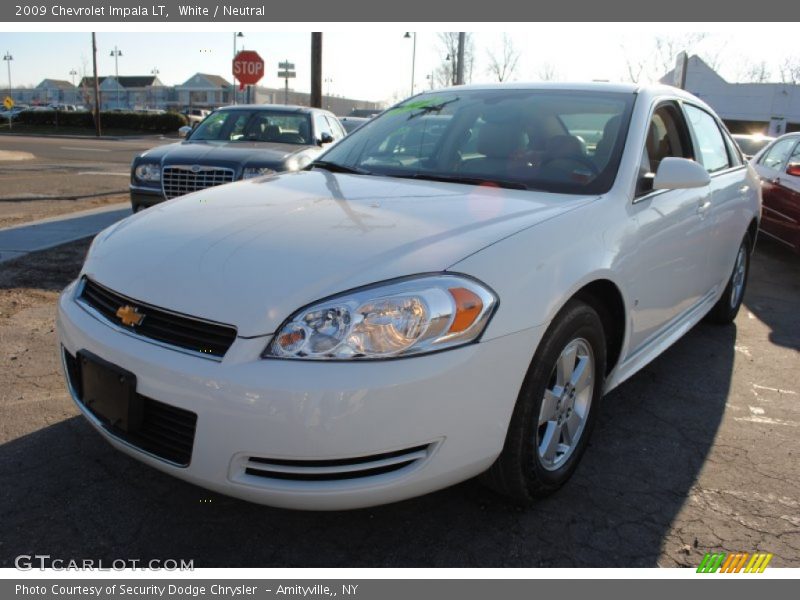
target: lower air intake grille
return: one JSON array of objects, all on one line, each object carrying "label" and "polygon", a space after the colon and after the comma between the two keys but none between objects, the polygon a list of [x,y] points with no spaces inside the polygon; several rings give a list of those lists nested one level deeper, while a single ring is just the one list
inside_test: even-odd
[{"label": "lower air intake grille", "polygon": [[249,457],[244,464],[244,473],[248,475],[272,479],[297,481],[318,482],[360,479],[398,471],[419,463],[428,457],[432,445],[422,445],[398,451],[352,458],[329,460],[290,460]]},{"label": "lower air intake grille", "polygon": [[[104,428],[114,436],[142,450],[180,466],[188,466],[191,458],[197,418],[195,413],[160,402],[142,395],[138,395],[143,404],[143,418],[141,426],[135,432],[126,432],[105,424]],[[82,389],[79,364],[76,358],[64,350],[64,359],[69,382],[79,401],[83,404]]]}]

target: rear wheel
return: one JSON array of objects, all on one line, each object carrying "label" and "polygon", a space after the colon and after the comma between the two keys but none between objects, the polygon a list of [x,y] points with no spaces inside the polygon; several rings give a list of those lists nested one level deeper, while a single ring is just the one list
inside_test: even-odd
[{"label": "rear wheel", "polygon": [[713,323],[722,324],[728,324],[733,322],[742,304],[749,273],[751,243],[749,234],[746,234],[737,252],[733,270],[722,296],[707,315],[707,320]]},{"label": "rear wheel", "polygon": [[557,489],[567,481],[574,471],[585,449],[594,424],[598,404],[602,394],[606,360],[606,345],[601,319],[593,308],[582,302],[573,300],[561,311],[545,334],[524,381],[511,421],[502,454],[482,479],[491,487],[520,503],[526,504]]}]

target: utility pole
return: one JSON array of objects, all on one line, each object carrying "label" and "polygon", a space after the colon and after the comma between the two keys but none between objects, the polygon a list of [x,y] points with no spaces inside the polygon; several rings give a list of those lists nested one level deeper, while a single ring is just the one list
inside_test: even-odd
[{"label": "utility pole", "polygon": [[312,32],[311,37],[311,87],[310,106],[319,108],[322,107],[322,32]]},{"label": "utility pole", "polygon": [[95,32],[92,32],[93,69],[94,91],[95,100],[94,107],[94,117],[96,133],[97,138],[101,136],[100,109],[99,81],[97,71],[97,53],[96,36]]},{"label": "utility pole", "polygon": [[465,32],[459,32],[458,39],[456,85],[464,85],[464,64],[465,42]]}]

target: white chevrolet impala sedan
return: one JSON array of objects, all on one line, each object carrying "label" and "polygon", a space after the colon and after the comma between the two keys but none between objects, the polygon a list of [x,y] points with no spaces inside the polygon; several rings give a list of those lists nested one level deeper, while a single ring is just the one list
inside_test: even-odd
[{"label": "white chevrolet impala sedan", "polygon": [[[86,418],[116,448],[160,470],[217,492],[264,504],[299,509],[346,509],[380,504],[424,494],[478,475],[520,504],[554,491],[569,479],[587,446],[603,395],[644,367],[704,317],[719,324],[732,322],[742,301],[760,215],[760,183],[717,116],[700,100],[675,88],[622,85],[514,85],[460,87],[418,95],[386,111],[328,150],[306,170],[211,188],[150,208],[107,229],[95,238],[79,278],[61,294],[58,316],[60,350],[70,393]],[[187,177],[204,176],[188,164]]]}]

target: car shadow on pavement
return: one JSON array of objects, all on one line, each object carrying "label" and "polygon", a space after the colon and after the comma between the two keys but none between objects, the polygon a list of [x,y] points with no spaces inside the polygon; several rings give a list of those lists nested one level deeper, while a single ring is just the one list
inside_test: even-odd
[{"label": "car shadow on pavement", "polygon": [[798,324],[800,316],[800,256],[794,254],[789,248],[760,234],[751,262],[750,279],[744,307],[770,328],[769,340],[775,344],[800,351],[800,328]]},{"label": "car shadow on pavement", "polygon": [[688,498],[714,440],[725,409],[731,379],[736,328],[701,324],[655,361],[607,397],[586,456],[568,485],[528,510],[518,508],[473,481],[423,497],[387,506],[345,512],[317,513],[272,509],[221,496],[179,481],[112,450],[82,417],[73,417],[0,446],[0,567],[13,567],[17,554],[44,554],[63,559],[193,559],[195,567],[475,567],[656,566],[671,524]]}]

